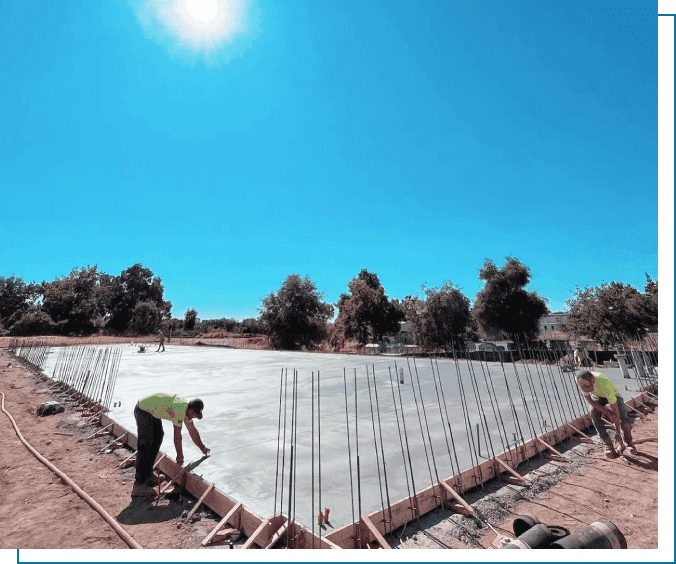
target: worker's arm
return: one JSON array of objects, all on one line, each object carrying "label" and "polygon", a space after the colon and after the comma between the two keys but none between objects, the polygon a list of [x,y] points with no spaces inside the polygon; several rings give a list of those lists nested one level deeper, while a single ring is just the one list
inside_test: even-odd
[{"label": "worker's arm", "polygon": [[611,404],[604,406],[592,399],[591,395],[584,395],[586,400],[592,407],[600,412],[602,416],[606,418],[611,422],[615,423],[616,427],[619,425],[619,411],[617,411],[618,415],[617,423],[615,420],[616,415],[616,411],[613,411],[612,406],[613,405],[617,408],[615,404]]},{"label": "worker's arm", "polygon": [[174,443],[177,456],[176,457],[176,461],[179,466],[183,464],[184,460],[182,446],[182,430],[179,426],[173,425],[174,435]]},{"label": "worker's arm", "polygon": [[192,420],[186,418],[185,424],[190,436],[195,444],[205,455],[209,453],[209,449],[203,444],[199,433]]},{"label": "worker's arm", "polygon": [[620,444],[622,444],[621,419],[618,403],[617,402],[608,405],[608,410],[612,413],[612,417],[611,422],[613,422],[615,427],[616,435],[616,441]]}]

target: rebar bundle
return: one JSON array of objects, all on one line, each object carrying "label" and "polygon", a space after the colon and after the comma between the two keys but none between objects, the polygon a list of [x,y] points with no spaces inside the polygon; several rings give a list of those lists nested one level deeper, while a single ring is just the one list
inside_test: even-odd
[{"label": "rebar bundle", "polygon": [[61,348],[52,373],[52,386],[60,391],[66,401],[71,402],[88,415],[99,416],[109,410],[112,399],[120,361],[122,353],[121,349],[112,347],[100,348],[88,346]]},{"label": "rebar bundle", "polygon": [[26,339],[22,340],[14,339],[9,342],[8,348],[11,352],[24,363],[29,365],[36,369],[41,370],[46,362],[47,356],[50,352],[51,347],[42,340]]},{"label": "rebar bundle", "polygon": [[[525,459],[545,454],[561,462],[568,459],[552,447],[571,436],[571,429],[585,437],[576,426],[589,415],[589,407],[576,383],[575,374],[562,361],[567,349],[536,346],[524,338],[516,340],[514,350],[507,350],[489,360],[482,354],[471,359],[468,351],[454,349],[454,343],[450,343],[450,359],[431,358],[427,370],[414,359],[406,358],[407,366],[400,368],[396,362],[383,374],[378,374],[375,365],[367,366],[364,374],[354,369],[354,386],[348,386],[348,371],[343,367],[342,383],[333,382],[333,391],[344,396],[344,402],[337,397],[321,395],[319,372],[305,375],[293,370],[293,379],[284,368],[280,380],[275,515],[287,509],[290,522],[296,521],[296,488],[299,483],[303,451],[307,449],[310,462],[305,466],[312,476],[312,514],[304,519],[317,517],[322,536],[322,465],[321,454],[323,401],[337,410],[343,404],[343,426],[347,450],[344,471],[349,473],[347,498],[340,499],[352,516],[351,535],[355,548],[364,548],[367,528],[376,528],[385,536],[397,527],[393,520],[392,481],[400,483],[397,495],[408,494],[405,510],[409,521],[421,517],[419,496],[426,491],[427,512],[448,498],[451,485],[457,492],[470,487],[482,487],[484,482],[514,468]],[[638,393],[655,392],[657,376],[653,343],[645,339],[624,337],[621,347],[631,364]],[[302,444],[297,440],[301,417],[308,417],[312,444]],[[387,423],[399,438],[384,440],[383,427]],[[315,503],[315,476],[319,477],[319,504]],[[303,397],[311,411],[298,408],[299,396]],[[378,391],[387,385],[391,389],[384,394]],[[455,403],[449,411],[447,398]],[[281,485],[281,493],[278,497],[277,485]],[[362,496],[368,491],[368,500]]]}]

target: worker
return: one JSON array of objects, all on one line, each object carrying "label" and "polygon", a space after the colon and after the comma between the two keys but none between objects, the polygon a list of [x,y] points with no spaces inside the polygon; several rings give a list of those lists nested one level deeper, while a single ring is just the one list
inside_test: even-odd
[{"label": "worker", "polygon": [[627,452],[635,456],[637,452],[632,440],[631,425],[623,398],[612,381],[604,374],[600,372],[592,372],[584,370],[576,374],[576,381],[586,400],[591,405],[591,418],[599,436],[606,445],[605,457],[610,458],[618,457],[618,453],[614,447],[602,420],[605,416],[615,427],[615,438],[621,454],[627,447]]},{"label": "worker", "polygon": [[[160,330],[157,337],[154,341],[159,341],[158,349],[156,352],[163,352],[165,351],[164,342],[164,336],[162,331]],[[163,351],[160,351],[160,346],[162,350]]]},{"label": "worker", "polygon": [[153,487],[159,483],[159,479],[153,474],[153,466],[161,446],[164,434],[162,426],[162,419],[166,419],[173,424],[174,437],[174,444],[176,451],[176,462],[181,466],[184,461],[182,442],[182,425],[184,421],[190,436],[195,444],[205,455],[209,455],[209,450],[202,442],[200,435],[193,422],[195,418],[202,419],[204,405],[202,399],[194,399],[189,402],[175,395],[163,393],[157,393],[141,399],[135,406],[134,415],[137,423],[138,435],[135,482],[132,491],[132,496],[155,495]]}]

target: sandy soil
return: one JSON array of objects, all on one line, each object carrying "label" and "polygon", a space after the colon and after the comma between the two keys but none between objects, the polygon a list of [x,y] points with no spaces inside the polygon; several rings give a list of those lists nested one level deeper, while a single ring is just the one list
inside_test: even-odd
[{"label": "sandy soil", "polygon": [[[468,502],[480,510],[482,524],[440,508],[387,538],[395,548],[489,548],[498,535],[512,535],[511,524],[515,514],[528,513],[546,524],[566,527],[572,531],[600,519],[609,519],[623,532],[630,548],[657,548],[658,467],[657,414],[656,410],[636,422],[634,434],[640,453],[625,460],[605,460],[599,445],[583,445],[571,442],[561,447],[572,462],[563,464],[539,458],[521,465],[519,471],[527,475],[527,487],[510,486],[499,482],[467,495]],[[187,524],[182,518],[196,501],[187,496],[153,505],[147,501],[133,501],[129,495],[133,480],[133,468],[120,469],[119,465],[130,452],[123,448],[107,453],[108,437],[86,439],[97,429],[82,420],[79,414],[69,408],[63,413],[39,418],[35,412],[41,403],[53,399],[45,384],[6,351],[0,349],[0,392],[4,393],[4,407],[12,416],[25,440],[91,496],[144,548],[164,549],[197,548],[217,522],[217,516],[207,510],[197,512],[198,520]],[[21,443],[7,415],[0,412],[0,549],[127,549],[127,545],[103,519],[65,483],[45,466]],[[0,553],[0,561],[15,562],[16,553]],[[214,548],[229,548],[224,544]]]}]

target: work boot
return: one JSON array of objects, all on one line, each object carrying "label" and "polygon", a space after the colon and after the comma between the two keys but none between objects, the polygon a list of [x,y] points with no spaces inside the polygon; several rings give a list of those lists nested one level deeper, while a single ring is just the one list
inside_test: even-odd
[{"label": "work boot", "polygon": [[618,457],[618,453],[616,451],[612,446],[608,446],[605,450],[605,457],[608,459],[613,459]]},{"label": "work boot", "polygon": [[156,486],[162,484],[163,482],[166,478],[164,475],[159,475],[153,474],[147,479],[145,483],[152,486]]},{"label": "work boot", "polygon": [[154,488],[150,485],[145,483],[141,483],[135,482],[131,494],[132,497],[138,497],[153,496],[158,495]]},{"label": "work boot", "polygon": [[638,454],[638,452],[635,446],[631,445],[626,449],[628,454],[634,455]]}]

